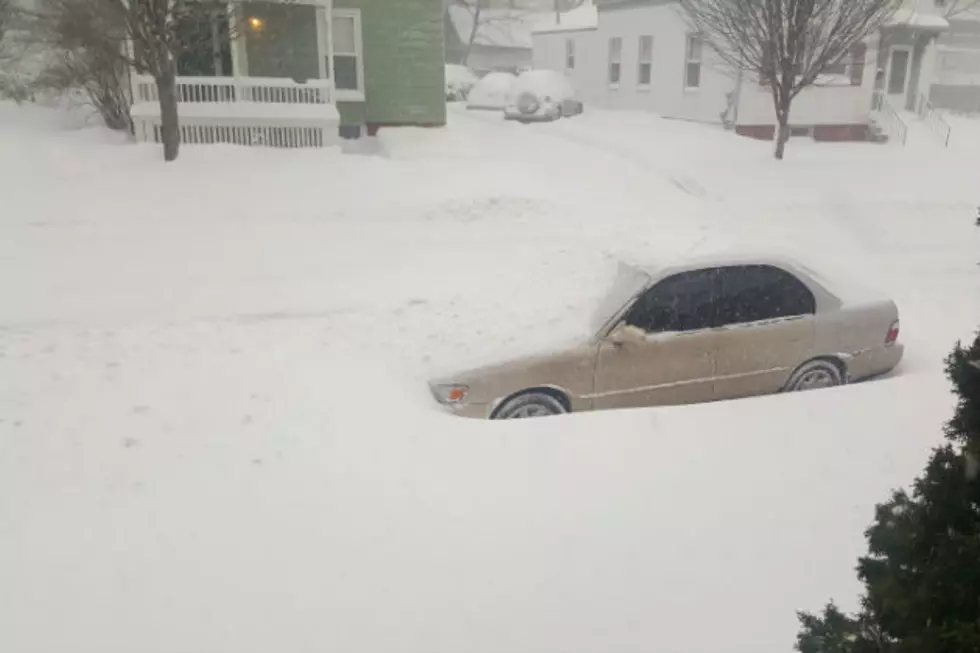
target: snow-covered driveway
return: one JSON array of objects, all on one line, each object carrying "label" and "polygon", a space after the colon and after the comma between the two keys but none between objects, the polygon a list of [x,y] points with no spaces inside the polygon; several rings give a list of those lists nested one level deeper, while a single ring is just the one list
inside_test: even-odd
[{"label": "snow-covered driveway", "polygon": [[[832,596],[848,606],[857,588],[851,571],[875,502],[917,472],[951,407],[940,358],[980,321],[980,259],[967,154],[933,154],[929,162],[890,148],[793,144],[782,167],[768,161],[768,147],[699,126],[665,122],[643,115],[594,112],[554,125],[520,126],[456,113],[447,131],[395,131],[383,140],[388,157],[188,147],[177,165],[162,166],[154,149],[119,144],[97,130],[62,130],[61,116],[0,105],[0,202],[0,632],[0,651],[15,653],[413,651],[636,651],[777,653],[791,650],[796,609],[813,609]],[[831,263],[843,259],[897,297],[909,359],[895,378],[831,391],[682,408],[651,409],[502,424],[465,421],[440,414],[425,395],[428,376],[526,350],[580,332],[616,258],[677,256],[734,239],[802,248]]]}]

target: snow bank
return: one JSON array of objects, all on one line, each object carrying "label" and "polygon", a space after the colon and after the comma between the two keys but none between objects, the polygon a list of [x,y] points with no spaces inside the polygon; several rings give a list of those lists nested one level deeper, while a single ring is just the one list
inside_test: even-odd
[{"label": "snow bank", "polygon": [[[453,108],[446,130],[381,130],[387,157],[190,145],[175,164],[162,165],[157,147],[124,145],[97,129],[65,129],[56,114],[0,105],[0,178],[5,180],[0,239],[0,471],[0,585],[8,590],[0,615],[0,651],[15,653],[350,651],[515,651],[669,650],[675,653],[784,653],[792,647],[796,609],[816,609],[833,596],[850,609],[859,589],[852,569],[875,504],[918,472],[952,407],[941,361],[952,343],[980,323],[979,230],[974,227],[976,151],[904,154],[896,148],[791,144],[786,162],[771,165],[769,144],[734,138],[724,131],[627,113],[591,112],[574,121],[523,127],[495,115]],[[427,378],[543,347],[583,328],[620,260],[692,255],[746,239],[761,247],[796,244],[824,263],[846,258],[899,302],[908,357],[894,377],[836,390],[698,406],[614,412],[513,423],[472,422],[443,415],[427,396]],[[890,183],[869,182],[868,169]]]}]

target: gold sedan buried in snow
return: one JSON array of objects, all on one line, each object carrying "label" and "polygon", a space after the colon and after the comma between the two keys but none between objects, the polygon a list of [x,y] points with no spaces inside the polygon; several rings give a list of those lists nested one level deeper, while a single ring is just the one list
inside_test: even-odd
[{"label": "gold sedan buried in snow", "polygon": [[527,358],[467,372],[429,385],[437,400],[457,414],[470,417],[504,419],[544,416],[578,411],[696,403],[773,393],[830,387],[879,375],[894,369],[903,355],[903,346],[898,343],[899,321],[895,303],[870,291],[855,289],[851,283],[835,284],[801,264],[774,257],[735,257],[714,259],[653,271],[622,265],[616,281],[594,320],[595,336],[558,353]]}]

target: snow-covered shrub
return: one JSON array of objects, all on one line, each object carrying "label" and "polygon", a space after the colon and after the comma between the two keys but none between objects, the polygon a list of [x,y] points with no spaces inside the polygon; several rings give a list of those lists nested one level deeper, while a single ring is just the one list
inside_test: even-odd
[{"label": "snow-covered shrub", "polygon": [[472,70],[465,66],[457,64],[446,64],[445,69],[445,92],[447,101],[460,101],[465,100],[472,87],[480,80]]}]

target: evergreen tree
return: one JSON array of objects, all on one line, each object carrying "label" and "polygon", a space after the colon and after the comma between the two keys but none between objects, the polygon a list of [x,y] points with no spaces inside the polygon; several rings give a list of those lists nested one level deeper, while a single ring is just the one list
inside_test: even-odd
[{"label": "evergreen tree", "polygon": [[958,400],[956,409],[944,432],[948,443],[934,450],[923,474],[914,481],[911,492],[896,491],[889,502],[877,506],[874,524],[866,531],[870,552],[859,561],[858,572],[866,590],[860,613],[853,617],[843,614],[831,603],[820,616],[800,612],[801,627],[796,648],[803,653],[976,653],[980,649],[980,464],[980,331],[969,349],[958,344],[947,360],[946,374],[953,384]]}]

